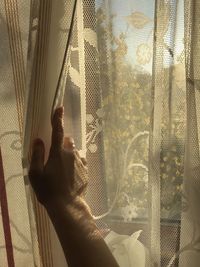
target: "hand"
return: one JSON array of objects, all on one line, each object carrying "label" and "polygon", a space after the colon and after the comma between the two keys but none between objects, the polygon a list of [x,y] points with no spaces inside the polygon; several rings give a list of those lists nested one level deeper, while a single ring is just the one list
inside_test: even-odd
[{"label": "hand", "polygon": [[52,142],[48,159],[45,165],[44,160],[45,150],[43,141],[40,139],[35,140],[33,147],[32,156],[29,173],[30,182],[40,203],[44,205],[56,231],[64,252],[69,266],[88,267],[96,266],[97,267],[119,267],[104,241],[96,225],[89,207],[81,196],[87,184],[87,171],[75,147],[72,139],[64,137],[63,118],[64,108],[59,108],[55,111],[52,123]]},{"label": "hand", "polygon": [[71,201],[75,198],[83,193],[87,185],[87,179],[83,179],[84,175],[81,177],[75,173],[87,173],[87,169],[84,165],[85,161],[81,159],[75,147],[73,139],[68,137],[64,137],[64,129],[63,124],[64,108],[60,106],[55,112],[53,117],[52,126],[52,141],[50,150],[49,157],[46,164],[44,166],[44,161],[45,149],[43,141],[40,139],[36,139],[33,144],[31,164],[30,165],[29,176],[31,184],[36,194],[38,201],[45,206],[46,205],[53,200],[58,199],[63,199],[66,203]]}]

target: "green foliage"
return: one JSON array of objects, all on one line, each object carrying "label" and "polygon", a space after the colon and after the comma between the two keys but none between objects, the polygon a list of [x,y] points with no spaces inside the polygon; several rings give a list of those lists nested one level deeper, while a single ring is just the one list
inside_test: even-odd
[{"label": "green foliage", "polygon": [[[116,191],[120,188],[115,207],[116,211],[133,203],[135,205],[138,218],[147,216],[148,194],[148,153],[149,149],[148,134],[150,127],[150,118],[152,114],[151,106],[152,92],[152,76],[148,73],[138,66],[134,66],[127,62],[126,58],[128,50],[126,40],[126,36],[123,32],[118,36],[114,36],[112,32],[112,21],[107,24],[103,11],[100,7],[97,11],[97,27],[100,68],[100,78],[102,85],[102,102],[105,114],[103,124],[106,175],[108,191],[108,200],[111,205],[115,197]],[[163,122],[162,128],[163,134],[160,165],[161,193],[161,209],[163,217],[174,218],[179,218],[180,214],[183,172],[183,144],[182,137],[178,133],[182,122],[175,116],[172,122],[169,117],[167,122]],[[172,125],[173,132],[168,133],[169,125]],[[170,133],[171,134],[170,141],[167,141]],[[136,139],[133,138],[139,134]]]}]

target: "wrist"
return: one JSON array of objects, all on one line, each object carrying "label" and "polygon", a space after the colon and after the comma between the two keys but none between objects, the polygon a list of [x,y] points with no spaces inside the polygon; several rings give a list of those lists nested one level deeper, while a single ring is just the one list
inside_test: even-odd
[{"label": "wrist", "polygon": [[70,199],[68,199],[61,197],[53,198],[47,202],[46,202],[44,206],[49,215],[52,215],[61,218],[60,214],[66,215],[64,216],[75,222],[81,222],[82,220],[90,222],[94,222],[94,220],[91,211],[89,207],[83,198],[79,196]]},{"label": "wrist", "polygon": [[45,206],[48,214],[54,224],[58,225],[62,225],[64,224],[69,226],[65,229],[68,233],[69,231],[69,235],[73,234],[73,239],[78,239],[84,236],[88,240],[99,238],[101,235],[96,225],[90,210],[84,199],[80,197],[76,197],[69,202],[68,200],[61,198],[51,199]]},{"label": "wrist", "polygon": [[52,197],[48,199],[48,200],[44,202],[46,203],[43,203],[43,205],[47,211],[47,212],[53,210],[58,210],[59,207],[66,207],[70,205],[73,205],[74,199],[72,198],[69,199],[67,196],[67,198],[62,196],[55,196],[57,197]]}]

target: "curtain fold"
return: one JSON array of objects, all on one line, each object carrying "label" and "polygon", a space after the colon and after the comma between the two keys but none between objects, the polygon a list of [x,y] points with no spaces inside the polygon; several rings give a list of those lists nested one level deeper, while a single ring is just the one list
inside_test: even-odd
[{"label": "curtain fold", "polygon": [[181,223],[181,245],[180,266],[198,266],[200,257],[199,252],[200,245],[199,241],[200,227],[200,214],[198,206],[200,195],[200,177],[199,167],[200,163],[199,148],[199,85],[199,44],[200,37],[199,28],[199,15],[200,5],[198,1],[188,2],[190,1],[185,1],[185,45],[186,83],[187,93],[186,97],[187,107],[187,125],[186,138],[185,161],[185,173],[183,197],[184,208]]},{"label": "curtain fold", "polygon": [[30,2],[16,1],[1,1],[0,6],[0,34],[1,38],[0,47],[0,65],[1,103],[0,108],[1,112],[0,127],[1,170],[0,174],[1,178],[0,187],[1,208],[0,213],[0,266],[34,266],[34,258],[33,260],[34,251],[32,246],[31,233],[29,222],[28,211],[24,186],[23,173],[21,163],[21,146],[22,138],[23,118],[25,83],[25,75],[29,25]]},{"label": "curtain fold", "polygon": [[[73,27],[74,11],[76,1],[60,1],[58,4],[57,1],[36,1],[32,1],[30,24],[27,72],[27,85],[26,100],[25,119],[23,143],[23,167],[26,174],[29,167],[29,163],[32,143],[36,137],[42,138],[45,143],[45,160],[47,159],[50,146],[51,134],[51,115],[56,106],[61,105],[62,101],[62,91],[64,90],[66,81],[66,68],[68,69],[69,62],[67,57],[65,57],[65,50],[70,53],[71,46],[69,33],[74,30],[69,27]],[[27,189],[27,196],[32,196],[27,199],[29,199],[30,223],[33,224],[36,222],[36,238],[39,244],[35,246],[39,248],[39,255],[35,255],[38,262],[38,266],[56,266],[58,261],[60,266],[66,266],[66,261],[53,227],[44,209],[37,201],[35,197],[32,193],[28,184]],[[59,95],[57,92],[59,89]]]}]

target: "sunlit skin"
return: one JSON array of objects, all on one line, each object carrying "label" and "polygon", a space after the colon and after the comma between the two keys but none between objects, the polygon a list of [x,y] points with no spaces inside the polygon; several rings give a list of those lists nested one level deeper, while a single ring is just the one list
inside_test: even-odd
[{"label": "sunlit skin", "polygon": [[[94,221],[89,207],[83,198],[83,194],[87,185],[87,180],[80,183],[76,178],[74,164],[77,152],[72,138],[64,137],[64,129],[63,125],[64,109],[61,107],[55,111],[52,123],[52,139],[49,157],[46,164],[44,164],[45,151],[44,142],[40,139],[35,140],[33,145],[32,156],[29,173],[30,181],[39,202],[45,207],[50,218],[54,226],[63,249],[69,267],[119,267],[103,239]],[[82,167],[85,168],[85,161],[80,159],[83,165]]]}]

